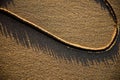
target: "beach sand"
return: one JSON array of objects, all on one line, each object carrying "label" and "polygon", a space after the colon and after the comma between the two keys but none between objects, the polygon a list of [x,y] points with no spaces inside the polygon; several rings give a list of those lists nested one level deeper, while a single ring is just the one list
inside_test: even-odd
[{"label": "beach sand", "polygon": [[[78,49],[72,48],[68,46],[62,44],[43,34],[29,27],[29,26],[19,22],[5,15],[0,14],[0,80],[119,80],[120,78],[120,63],[119,65],[120,59],[120,45],[119,38],[114,47],[109,51],[101,53],[92,53]],[[11,0],[11,2],[7,3],[6,6],[2,5],[4,7],[22,17],[42,27],[52,33],[70,42],[86,46],[93,47],[100,47],[106,45],[110,40],[113,32],[114,26],[113,28],[114,23],[107,10],[103,10],[100,5],[95,2],[94,0],[90,2],[89,0],[79,0],[81,1],[75,0],[59,0],[61,1],[55,0],[45,0],[47,1],[39,0],[35,1],[31,0],[26,0],[22,1],[18,0]],[[115,11],[117,15],[119,22],[120,16],[119,12],[120,10],[119,5],[120,1],[113,2],[116,0],[109,0]]]},{"label": "beach sand", "polygon": [[[30,21],[45,29],[55,35],[67,41],[72,43],[77,44],[84,46],[96,48],[102,47],[108,45],[112,37],[112,35],[114,31],[114,26],[115,24],[108,12],[108,11],[101,8],[100,4],[97,3],[93,0],[92,1],[86,0],[79,0],[81,1],[75,0],[70,0],[66,1],[62,0],[61,1],[57,0],[52,0],[43,1],[39,0],[35,1],[31,0],[27,1],[28,0],[23,1],[13,0],[13,6],[12,4],[7,6],[7,9]],[[115,6],[114,10],[120,11],[120,9],[119,8]],[[119,15],[118,11],[117,13],[116,11],[117,16]]]}]

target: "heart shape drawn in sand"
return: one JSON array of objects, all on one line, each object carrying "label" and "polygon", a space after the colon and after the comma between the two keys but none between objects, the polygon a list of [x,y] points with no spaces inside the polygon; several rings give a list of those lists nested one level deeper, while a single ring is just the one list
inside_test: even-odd
[{"label": "heart shape drawn in sand", "polygon": [[[116,42],[119,32],[119,24],[118,26],[116,15],[112,7],[107,0],[105,0],[106,7],[110,13],[111,16],[112,14],[113,20],[115,24],[112,28],[111,31],[111,36],[106,36],[106,34],[101,34],[103,30],[103,33],[108,30],[108,29],[102,26],[102,28],[100,27],[99,26],[97,27],[92,26],[88,27],[84,27],[85,23],[84,25],[79,25],[79,21],[78,23],[77,20],[78,19],[81,19],[78,17],[79,18],[73,16],[76,15],[77,15],[75,12],[71,13],[69,11],[64,11],[63,9],[63,12],[60,11],[58,10],[60,8],[61,9],[61,7],[58,6],[59,8],[54,7],[55,8],[55,13],[53,9],[54,16],[51,15],[51,14],[47,16],[51,19],[49,21],[53,23],[49,23],[47,24],[51,24],[56,23],[53,25],[57,24],[57,26],[62,26],[63,24],[67,25],[68,24],[68,27],[55,27],[47,29],[48,27],[45,28],[37,25],[34,23],[30,21],[25,19],[25,18],[18,16],[18,14],[16,14],[6,9],[0,8],[0,14],[3,14],[13,18],[16,20],[21,22],[37,30],[41,31],[45,34],[59,42],[70,47],[72,47],[85,50],[92,51],[105,51],[109,50],[113,47]],[[98,26],[94,23],[91,23],[86,20],[86,23],[89,25],[93,25]],[[104,39],[106,37],[110,37],[111,39],[105,42],[103,41]],[[89,15],[89,12],[86,11],[84,14]],[[76,8],[80,8],[78,7],[74,6],[74,2],[72,7]],[[55,14],[59,14],[59,11],[62,14],[59,16]],[[83,19],[90,16],[82,16],[82,17],[80,18],[85,17]],[[53,32],[48,29],[55,29],[56,31],[53,30]],[[74,25],[77,25],[81,27],[74,27]],[[47,10],[52,10],[53,8],[52,6],[52,8],[47,9]],[[48,22],[46,21],[48,20],[43,19],[44,23],[45,21]],[[73,36],[74,33],[76,33],[78,34]],[[76,9],[73,9],[73,11],[76,11]],[[83,41],[84,44],[80,43]],[[46,13],[42,12],[47,15],[47,12]],[[98,28],[102,29],[100,30],[100,32]],[[64,36],[60,35],[63,34],[64,34]],[[103,45],[98,45],[101,44],[102,43]],[[56,18],[51,18],[52,17],[54,17]],[[69,21],[72,20],[73,22]],[[67,23],[68,20],[69,24]],[[58,23],[61,22],[62,24]],[[59,34],[56,34],[57,32]],[[104,44],[102,42],[106,43]],[[65,7],[64,4],[63,6]],[[66,10],[67,10],[67,8],[65,9]],[[56,10],[58,11],[57,13]],[[52,13],[51,11],[50,12],[51,13]],[[23,13],[25,13],[24,11]],[[44,14],[43,16],[45,16]],[[92,19],[94,19],[93,17]],[[54,33],[55,31],[56,33]],[[50,3],[49,4],[50,6]],[[81,12],[82,14],[82,11]],[[110,30],[110,27],[109,28]],[[72,28],[74,29],[71,29]],[[109,34],[109,31],[108,32]],[[101,35],[98,35],[99,34]],[[49,13],[49,11],[48,12]]]}]

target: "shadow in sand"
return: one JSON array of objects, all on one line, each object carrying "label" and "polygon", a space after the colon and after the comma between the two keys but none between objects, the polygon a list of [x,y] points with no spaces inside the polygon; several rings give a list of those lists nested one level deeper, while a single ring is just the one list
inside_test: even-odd
[{"label": "shadow in sand", "polygon": [[101,63],[101,62],[106,64],[109,65],[109,60],[113,61],[114,62],[118,58],[119,54],[119,48],[120,40],[120,36],[115,45],[110,51],[104,52],[97,54],[99,53],[92,53],[92,52],[90,53],[87,51],[82,50],[73,48],[70,47],[62,44],[58,42],[52,38],[48,36],[39,30],[35,29],[34,28],[34,27],[18,20],[16,20],[12,17],[8,15],[6,15],[2,13],[0,13],[0,30],[1,34],[7,37],[11,37],[9,38],[16,40],[17,43],[24,46],[28,48],[32,48],[34,50],[39,51],[44,50],[45,52],[43,53],[48,53],[46,54],[51,55],[57,59],[63,59],[70,62],[75,61],[73,62],[80,64],[78,63],[82,63],[82,65],[88,65],[97,64]]},{"label": "shadow in sand", "polygon": [[7,7],[8,3],[9,4],[15,5],[14,4],[13,0],[0,0],[0,7]]}]

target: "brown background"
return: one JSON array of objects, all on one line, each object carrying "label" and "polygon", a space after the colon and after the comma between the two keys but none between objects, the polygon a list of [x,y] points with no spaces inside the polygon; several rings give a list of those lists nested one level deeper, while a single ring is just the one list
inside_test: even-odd
[{"label": "brown background", "polygon": [[[89,52],[68,47],[57,42],[51,38],[31,28],[30,27],[0,13],[0,31],[1,29],[0,36],[0,79],[3,80],[59,80],[119,80],[120,72],[119,68],[120,56],[119,57],[120,50],[119,43],[119,38],[114,47],[109,51],[98,54],[99,53],[89,53]],[[114,23],[107,10],[103,10],[100,5],[93,0],[59,0],[61,1],[55,0],[35,0],[37,1],[29,0],[20,1],[16,0],[9,0],[7,2],[3,1],[0,5],[5,8],[15,13],[40,26],[54,34],[68,41],[82,45],[92,47],[98,47],[103,46],[107,44],[111,38],[113,30]],[[120,15],[119,13],[120,9],[119,7],[120,1],[113,0],[109,0],[115,11],[119,21]]]}]

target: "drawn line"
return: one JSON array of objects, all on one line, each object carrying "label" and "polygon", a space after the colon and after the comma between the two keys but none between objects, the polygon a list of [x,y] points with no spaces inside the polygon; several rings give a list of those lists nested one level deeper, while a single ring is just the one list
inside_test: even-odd
[{"label": "drawn line", "polygon": [[79,49],[91,52],[98,52],[96,53],[107,51],[111,49],[115,44],[117,40],[117,38],[119,34],[119,26],[116,22],[116,25],[114,25],[114,32],[112,36],[112,38],[109,43],[105,46],[99,48],[95,48],[83,46],[82,45],[74,44],[63,39],[62,39],[59,37],[51,33],[39,26],[25,19],[10,11],[6,9],[2,8],[0,8],[0,14],[2,14],[12,18],[24,24],[25,24],[34,29],[41,32],[46,35],[59,42],[67,46]]}]

